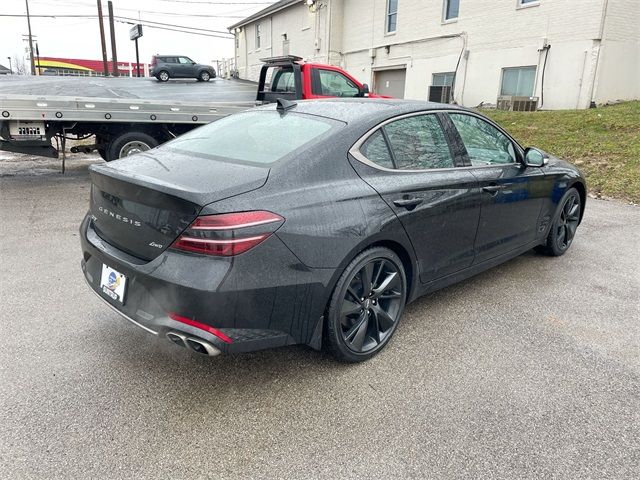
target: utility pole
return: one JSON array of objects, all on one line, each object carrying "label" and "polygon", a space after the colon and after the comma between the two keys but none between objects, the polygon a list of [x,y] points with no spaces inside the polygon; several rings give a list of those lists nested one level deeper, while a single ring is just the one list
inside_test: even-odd
[{"label": "utility pole", "polygon": [[29,42],[30,58],[31,74],[35,76],[35,67],[33,51],[32,32],[31,33],[30,17],[28,0],[25,0],[28,26]]},{"label": "utility pole", "polygon": [[37,62],[37,74],[38,76],[41,75],[40,61],[40,57],[38,44],[36,41],[35,47]]},{"label": "utility pole", "polygon": [[103,70],[104,76],[108,76],[109,73],[107,57],[107,52],[105,38],[101,0],[97,0],[98,15],[99,25],[101,44],[101,48],[103,60]]},{"label": "utility pole", "polygon": [[12,61],[10,56],[7,57],[7,58],[9,62],[9,66],[10,74],[13,74],[11,61]]},{"label": "utility pole", "polygon": [[108,0],[108,10],[110,29],[111,40],[112,56],[112,73],[114,77],[118,77],[119,75],[117,63],[117,56],[116,45],[115,32],[113,10],[113,5],[111,0]]},{"label": "utility pole", "polygon": [[140,71],[139,54],[138,42],[138,38],[136,38],[135,41],[136,60],[136,64],[137,76],[139,79],[140,75]]}]

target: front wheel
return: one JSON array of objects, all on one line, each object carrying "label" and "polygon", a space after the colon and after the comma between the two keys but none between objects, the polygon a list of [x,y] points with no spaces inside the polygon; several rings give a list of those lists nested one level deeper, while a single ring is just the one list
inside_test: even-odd
[{"label": "front wheel", "polygon": [[199,73],[198,80],[205,82],[207,82],[210,80],[211,76],[208,71],[203,71]]},{"label": "front wheel", "polygon": [[404,309],[407,293],[407,283],[403,264],[396,254],[387,248],[375,247],[362,252],[346,267],[337,284],[331,297],[327,314],[326,345],[336,359],[352,363],[366,360],[374,356],[386,346],[396,329]]},{"label": "front wheel", "polygon": [[542,253],[552,256],[561,256],[569,249],[575,236],[580,221],[581,209],[581,199],[578,191],[574,188],[570,188],[561,199],[560,206],[544,244],[540,245],[536,250]]}]

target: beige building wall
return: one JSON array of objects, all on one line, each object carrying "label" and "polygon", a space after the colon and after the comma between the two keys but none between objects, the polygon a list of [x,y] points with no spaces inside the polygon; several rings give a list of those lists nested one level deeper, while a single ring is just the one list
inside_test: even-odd
[{"label": "beige building wall", "polygon": [[500,93],[503,69],[509,67],[536,66],[535,94],[544,109],[587,108],[592,101],[603,102],[610,100],[640,98],[639,0],[541,0],[522,6],[519,0],[460,0],[459,17],[451,22],[443,19],[444,0],[398,0],[397,31],[386,33],[387,0],[319,0],[314,13],[302,1],[260,20],[263,40],[260,50],[253,45],[256,21],[244,27],[239,36],[238,63],[241,77],[257,80],[261,57],[283,54],[284,34],[289,42],[289,53],[314,61],[339,65],[376,91],[376,71],[388,69],[406,69],[404,98],[426,101],[433,74],[457,71],[454,98],[456,102],[468,106],[495,104]]}]

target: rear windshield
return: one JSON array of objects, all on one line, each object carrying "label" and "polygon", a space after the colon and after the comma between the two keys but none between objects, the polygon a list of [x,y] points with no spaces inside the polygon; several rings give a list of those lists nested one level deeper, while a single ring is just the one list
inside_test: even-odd
[{"label": "rear windshield", "polygon": [[327,132],[344,124],[341,122],[314,116],[289,112],[283,115],[276,111],[253,111],[230,116],[191,131],[166,144],[170,148],[204,157],[258,164],[269,164],[279,160],[311,143]]}]

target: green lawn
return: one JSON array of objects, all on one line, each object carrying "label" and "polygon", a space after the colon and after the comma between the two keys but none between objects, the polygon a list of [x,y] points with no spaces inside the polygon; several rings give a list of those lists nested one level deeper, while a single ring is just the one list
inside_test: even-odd
[{"label": "green lawn", "polygon": [[511,112],[491,110],[481,110],[508,131],[524,146],[536,146],[550,153],[573,163],[580,168],[587,178],[589,192],[593,194],[617,198],[640,203],[640,100],[616,105],[586,110],[526,112]]}]

